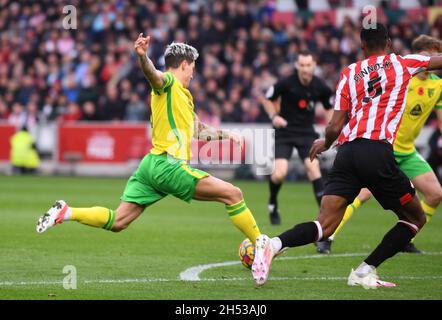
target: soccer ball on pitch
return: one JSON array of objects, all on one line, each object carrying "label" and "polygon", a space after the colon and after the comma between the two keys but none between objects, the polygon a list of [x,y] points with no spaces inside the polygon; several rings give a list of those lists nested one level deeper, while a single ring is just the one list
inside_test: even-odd
[{"label": "soccer ball on pitch", "polygon": [[241,262],[243,266],[249,269],[251,269],[254,260],[255,252],[255,248],[252,242],[247,238],[240,244],[239,249],[239,255]]}]

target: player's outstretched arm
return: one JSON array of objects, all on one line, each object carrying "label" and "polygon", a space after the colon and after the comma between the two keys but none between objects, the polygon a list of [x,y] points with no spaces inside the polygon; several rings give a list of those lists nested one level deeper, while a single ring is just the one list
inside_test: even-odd
[{"label": "player's outstretched arm", "polygon": [[230,139],[237,144],[242,148],[243,144],[243,137],[238,134],[225,130],[215,128],[211,126],[200,121],[199,117],[196,114],[194,122],[195,126],[194,134],[194,138],[201,140],[207,141],[218,140]]},{"label": "player's outstretched arm", "polygon": [[150,36],[143,37],[143,33],[140,33],[137,40],[135,42],[134,47],[135,51],[138,56],[140,65],[145,76],[153,88],[160,88],[163,86],[165,79],[163,72],[156,69],[153,63],[147,56],[147,52],[150,41]]}]

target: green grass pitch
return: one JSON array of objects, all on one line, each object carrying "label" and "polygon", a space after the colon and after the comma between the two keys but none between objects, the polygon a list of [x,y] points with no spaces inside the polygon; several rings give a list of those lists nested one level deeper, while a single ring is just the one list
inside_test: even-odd
[{"label": "green grass pitch", "polygon": [[[195,201],[189,205],[170,196],[149,208],[126,231],[114,233],[69,222],[55,227],[40,235],[35,232],[36,219],[49,208],[56,199],[65,199],[70,205],[79,207],[98,205],[116,208],[126,179],[55,177],[0,177],[0,299],[221,299],[442,299],[442,216],[438,213],[416,239],[416,245],[429,253],[422,255],[399,254],[382,265],[378,271],[383,278],[396,282],[398,287],[373,290],[346,286],[346,277],[379,242],[384,234],[394,225],[396,218],[391,212],[386,212],[373,200],[362,207],[335,240],[332,256],[318,256],[313,245],[291,249],[283,257],[274,261],[268,282],[263,287],[257,287],[252,280],[250,272],[240,265],[237,255],[238,244],[245,238],[230,222],[222,204]],[[237,185],[243,190],[247,204],[254,214],[262,231],[271,236],[276,235],[297,223],[314,219],[318,210],[310,184],[285,183],[280,194],[280,207],[284,224],[276,227],[269,224],[266,209],[268,190],[267,183],[237,181]],[[77,274],[77,288],[68,290],[63,288],[64,266],[75,266]],[[209,267],[198,274],[187,271],[187,275],[199,276],[200,281],[180,281],[180,274],[191,267],[217,263],[221,265]],[[239,262],[235,264],[223,264],[230,261]]]}]

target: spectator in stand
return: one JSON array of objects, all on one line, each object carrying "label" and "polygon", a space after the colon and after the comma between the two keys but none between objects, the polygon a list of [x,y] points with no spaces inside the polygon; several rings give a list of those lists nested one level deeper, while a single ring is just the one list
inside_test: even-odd
[{"label": "spectator in stand", "polygon": [[132,93],[130,100],[126,107],[126,109],[125,120],[130,121],[136,122],[141,121],[146,121],[147,117],[147,109],[144,103],[140,99],[139,95],[136,93]]},{"label": "spectator in stand", "polygon": [[[60,29],[60,5],[48,0],[29,1],[3,1],[0,13],[0,98],[6,104],[9,114],[15,102],[25,106],[36,93],[38,109],[44,111],[40,120],[51,121],[66,112],[67,104],[71,102],[84,106],[87,101],[92,102],[103,120],[125,120],[127,113],[125,109],[131,102],[132,92],[136,92],[143,103],[149,98],[150,91],[131,51],[131,45],[136,35],[134,30],[143,30],[153,35],[149,54],[156,66],[164,66],[164,46],[174,40],[187,42],[204,53],[197,64],[195,78],[199,93],[194,95],[196,109],[202,108],[207,116],[216,120],[245,122],[260,119],[263,115],[259,97],[268,86],[268,78],[283,78],[301,50],[310,49],[319,60],[318,73],[331,88],[335,87],[341,68],[362,57],[358,37],[361,19],[353,21],[350,17],[345,17],[342,26],[336,25],[330,15],[322,15],[319,20],[311,10],[312,2],[298,0],[293,25],[276,17],[276,1],[211,0],[207,1],[125,1],[113,0],[102,3],[89,0],[74,1],[80,14],[76,31]],[[422,33],[441,38],[442,14],[430,24],[425,10],[411,14],[397,7],[397,2],[385,1],[383,5],[389,16],[379,16],[388,26],[397,51],[401,54],[409,52],[411,40]],[[350,7],[358,7],[362,1],[347,1]],[[339,1],[328,1],[330,7],[335,8]],[[7,113],[3,106],[2,117]],[[116,92],[107,86],[117,88]]]},{"label": "spectator in stand", "polygon": [[9,116],[9,109],[5,102],[1,99],[0,100],[0,121],[8,120]]},{"label": "spectator in stand", "polygon": [[118,94],[117,88],[113,87],[114,86],[109,86],[106,91],[107,95],[104,99],[102,99],[101,103],[103,114],[106,120],[123,120],[125,113],[125,106],[120,98]]},{"label": "spectator in stand", "polygon": [[73,102],[70,102],[67,107],[67,112],[60,117],[59,120],[61,122],[75,122],[81,120],[82,116],[82,112],[80,107],[77,103]]},{"label": "spectator in stand", "polygon": [[94,102],[90,101],[86,101],[83,105],[83,109],[82,116],[80,120],[85,121],[99,121],[100,119],[100,117],[98,113],[97,112]]},{"label": "spectator in stand", "polygon": [[17,102],[13,104],[11,113],[10,114],[8,118],[8,123],[17,127],[17,128],[21,128],[25,125],[27,116],[23,106],[19,103]]}]

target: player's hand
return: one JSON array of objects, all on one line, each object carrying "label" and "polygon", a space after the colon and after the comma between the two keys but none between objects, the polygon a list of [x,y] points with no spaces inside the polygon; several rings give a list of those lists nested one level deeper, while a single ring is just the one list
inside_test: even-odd
[{"label": "player's hand", "polygon": [[282,128],[286,127],[288,123],[287,122],[284,118],[278,115],[277,115],[273,118],[272,123],[275,128]]},{"label": "player's hand", "polygon": [[310,160],[312,161],[319,155],[323,152],[327,150],[329,148],[326,148],[325,143],[325,139],[316,139],[313,143],[311,147],[309,157],[310,155]]},{"label": "player's hand", "polygon": [[239,146],[241,151],[243,150],[244,146],[244,138],[240,135],[236,133],[231,132],[230,134],[229,132],[229,139],[235,143],[235,145]]},{"label": "player's hand", "polygon": [[137,54],[137,55],[142,56],[146,55],[150,41],[150,36],[143,37],[143,33],[140,33],[137,40],[135,41],[134,48]]}]

